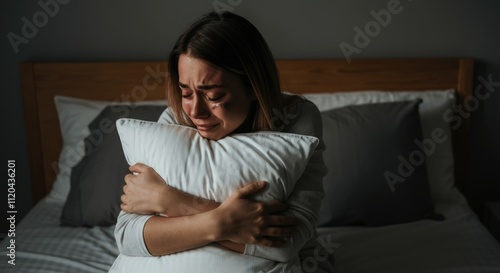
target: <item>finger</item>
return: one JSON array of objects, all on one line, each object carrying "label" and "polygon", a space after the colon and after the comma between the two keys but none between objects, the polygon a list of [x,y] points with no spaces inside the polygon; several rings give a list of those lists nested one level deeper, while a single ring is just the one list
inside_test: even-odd
[{"label": "finger", "polygon": [[299,222],[295,217],[283,215],[270,215],[266,217],[266,222],[267,226],[275,226],[280,227],[291,226],[295,226],[299,224]]},{"label": "finger", "polygon": [[275,213],[279,213],[287,210],[288,209],[288,205],[287,204],[276,201],[272,202],[265,203],[266,211],[271,214]]},{"label": "finger", "polygon": [[133,178],[134,178],[134,175],[132,174],[128,174],[126,175],[125,175],[124,179],[126,184],[131,183]]},{"label": "finger", "polygon": [[269,247],[277,247],[282,246],[287,243],[285,242],[287,241],[280,239],[275,239],[263,237],[261,237],[254,243],[253,244]]},{"label": "finger", "polygon": [[127,198],[125,194],[121,195],[120,199],[121,199],[122,204],[127,204]]},{"label": "finger", "polygon": [[122,204],[120,206],[121,210],[125,211],[126,212],[130,212],[130,211],[127,206],[128,205]]},{"label": "finger", "polygon": [[268,227],[263,230],[261,234],[262,236],[275,237],[283,237],[290,236],[294,235],[297,231],[295,228],[291,227]]},{"label": "finger", "polygon": [[263,181],[259,181],[257,182],[251,183],[241,188],[237,191],[240,196],[242,197],[246,197],[256,193],[264,188],[266,184],[267,183]]},{"label": "finger", "polygon": [[142,163],[137,163],[129,167],[129,170],[134,173],[141,173],[145,171],[148,167],[148,166]]}]

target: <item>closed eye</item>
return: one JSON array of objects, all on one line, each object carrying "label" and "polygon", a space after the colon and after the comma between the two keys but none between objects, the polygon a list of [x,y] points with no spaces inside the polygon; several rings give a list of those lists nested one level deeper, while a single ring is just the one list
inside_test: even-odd
[{"label": "closed eye", "polygon": [[219,96],[217,96],[213,98],[211,98],[207,96],[206,97],[209,101],[214,102],[219,100],[223,98],[223,95]]},{"label": "closed eye", "polygon": [[[181,90],[185,90],[190,88],[187,85],[179,83],[179,85],[178,85]],[[191,96],[192,94],[192,92],[186,93],[182,92],[181,94],[182,98],[187,98]]]},{"label": "closed eye", "polygon": [[[188,85],[179,82],[178,85],[181,90],[185,91],[185,93],[183,92],[181,96],[183,97],[181,98],[189,98],[193,93],[190,89]],[[209,92],[211,93],[215,92],[211,90],[222,87],[222,85],[203,85],[198,87],[199,90],[204,93],[208,93]],[[224,94],[217,95],[214,97],[209,97],[208,94],[204,94],[205,98],[209,101],[211,102],[215,102],[223,98]],[[186,91],[190,91],[188,92],[186,92]]]}]

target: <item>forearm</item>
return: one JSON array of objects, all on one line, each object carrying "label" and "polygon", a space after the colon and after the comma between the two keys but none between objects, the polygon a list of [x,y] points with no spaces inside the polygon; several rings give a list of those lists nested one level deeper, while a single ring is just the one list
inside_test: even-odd
[{"label": "forearm", "polygon": [[168,187],[164,196],[162,204],[162,210],[159,212],[170,217],[189,216],[205,212],[210,211],[220,206],[220,203],[215,201],[195,196],[185,192],[179,190],[169,186]]},{"label": "forearm", "polygon": [[[174,188],[170,187],[169,192],[169,197],[170,199],[165,207],[165,211],[163,213],[171,217],[185,216],[189,216],[205,212],[210,211],[220,206],[220,203],[212,200],[206,199],[192,195],[188,193],[183,192]],[[238,243],[230,241],[225,240],[216,242],[216,243],[225,248],[239,253],[243,253],[245,249],[245,244]]]},{"label": "forearm", "polygon": [[115,229],[115,238],[120,253],[130,256],[146,257],[170,254],[186,250],[204,246],[214,241],[225,248],[240,253],[244,252],[245,245],[229,241],[218,241],[214,240],[216,232],[214,232],[213,222],[213,218],[204,213],[200,215],[172,218],[156,216],[132,214],[121,211]]},{"label": "forearm", "polygon": [[144,227],[144,242],[150,254],[154,256],[161,256],[196,248],[201,247],[216,241],[216,226],[213,219],[209,213],[201,213],[190,216],[174,217],[169,217],[153,216],[147,221]]}]

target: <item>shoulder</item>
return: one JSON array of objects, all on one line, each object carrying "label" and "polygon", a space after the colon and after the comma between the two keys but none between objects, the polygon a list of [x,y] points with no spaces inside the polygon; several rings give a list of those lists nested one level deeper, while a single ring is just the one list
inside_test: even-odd
[{"label": "shoulder", "polygon": [[312,102],[300,96],[287,94],[283,94],[284,102],[283,111],[280,113],[275,113],[278,118],[281,118],[284,125],[283,132],[284,132],[315,136],[321,139],[322,135],[322,118],[321,113],[316,105]]}]

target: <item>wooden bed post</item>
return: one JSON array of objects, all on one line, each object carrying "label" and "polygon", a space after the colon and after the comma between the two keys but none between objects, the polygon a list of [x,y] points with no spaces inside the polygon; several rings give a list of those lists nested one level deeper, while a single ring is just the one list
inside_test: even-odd
[{"label": "wooden bed post", "polygon": [[27,145],[32,193],[32,200],[35,205],[43,196],[43,194],[49,191],[46,187],[46,183],[42,183],[45,177],[44,175],[43,160],[43,155],[41,147],[41,141],[38,106],[37,101],[35,76],[33,63],[20,63],[20,76],[24,109],[24,114],[26,137],[26,141]]},{"label": "wooden bed post", "polygon": [[[455,183],[461,192],[465,194],[465,184],[467,183],[468,175],[468,162],[470,154],[470,118],[462,118],[462,124],[453,133],[453,151],[458,153],[454,155],[455,161]],[[459,66],[457,84],[457,105],[460,107],[466,103],[466,98],[473,96],[473,80],[474,60],[469,58],[463,58],[459,60]]]}]

